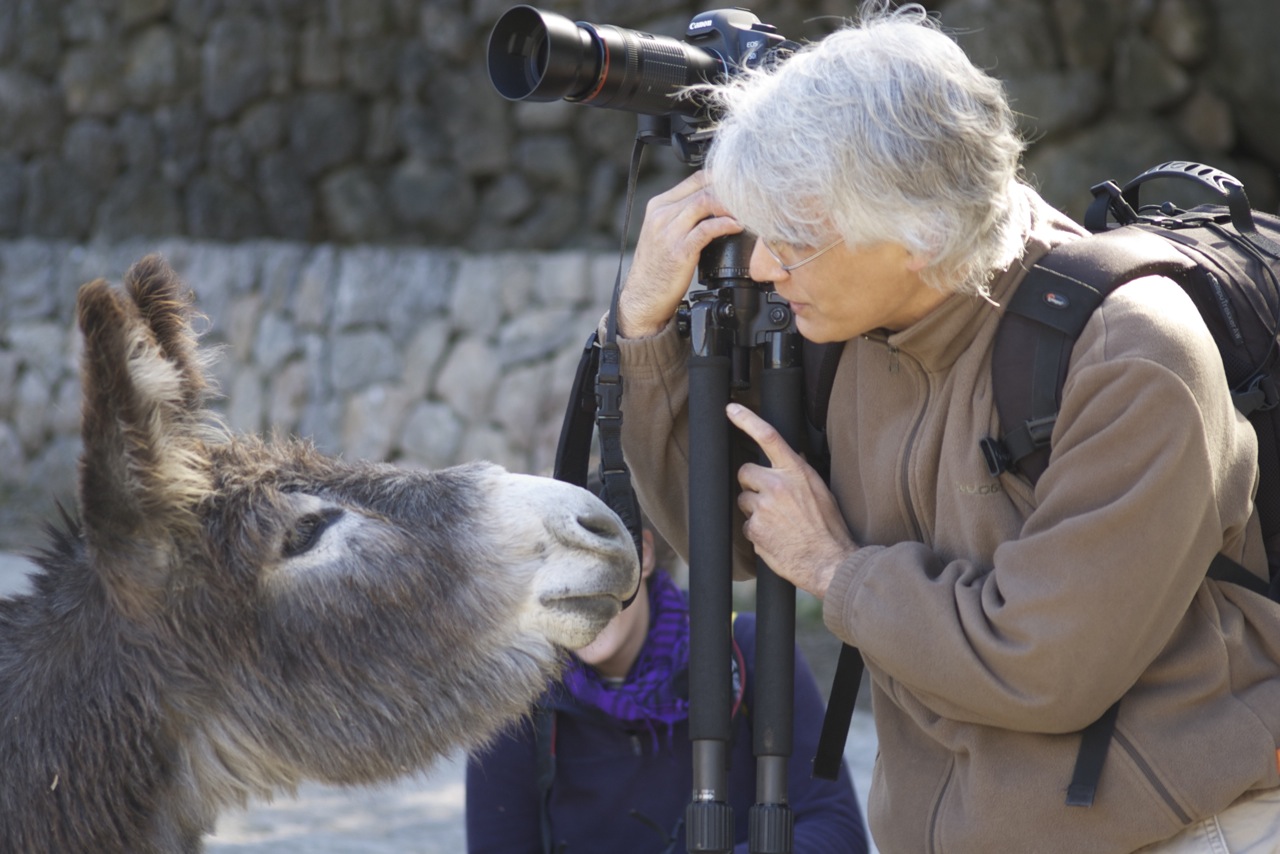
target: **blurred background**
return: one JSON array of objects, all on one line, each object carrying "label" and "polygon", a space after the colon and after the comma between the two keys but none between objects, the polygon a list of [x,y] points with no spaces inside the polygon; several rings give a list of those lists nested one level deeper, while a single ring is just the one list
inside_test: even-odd
[{"label": "blurred background", "polygon": [[[487,33],[511,3],[497,0],[4,0],[0,10],[0,548],[22,549],[41,538],[34,520],[46,518],[55,499],[73,503],[79,398],[73,307],[78,284],[99,276],[117,280],[142,253],[161,251],[192,285],[208,318],[206,339],[226,348],[218,370],[228,418],[237,429],[301,432],[329,452],[433,466],[484,456],[518,470],[547,472],[577,354],[605,306],[616,275],[633,114],[564,103],[510,103],[495,94],[484,67]],[[1242,178],[1256,207],[1275,210],[1280,162],[1280,5],[1271,0],[952,0],[929,3],[979,63],[1006,82],[1028,139],[1027,178],[1053,202],[1078,216],[1098,180],[1125,180],[1163,159],[1203,160]],[[709,7],[680,0],[550,0],[539,7],[578,19],[679,37],[692,15]],[[856,8],[836,0],[769,0],[751,9],[791,39],[819,39]],[[669,148],[649,148],[635,209],[688,171]]]}]

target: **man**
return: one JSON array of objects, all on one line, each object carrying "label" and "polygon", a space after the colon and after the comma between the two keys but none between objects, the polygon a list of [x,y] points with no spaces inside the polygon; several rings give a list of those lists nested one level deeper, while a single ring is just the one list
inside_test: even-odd
[{"label": "man", "polygon": [[[773,467],[746,465],[739,472],[744,538],[778,573],[824,600],[824,617],[831,631],[863,652],[871,678],[880,751],[867,812],[873,837],[882,852],[1133,851],[1273,851],[1280,834],[1280,609],[1263,597],[1204,577],[1218,551],[1265,577],[1265,558],[1252,502],[1257,470],[1255,436],[1232,406],[1215,347],[1189,298],[1170,280],[1150,276],[1124,285],[1095,312],[1074,349],[1047,469],[1034,488],[1015,474],[988,475],[977,442],[998,432],[991,387],[991,343],[1002,309],[1030,264],[1054,246],[1085,234],[1018,180],[1021,146],[1001,84],[979,70],[918,6],[874,12],[767,72],[742,75],[710,92],[725,112],[706,169],[650,202],[618,313],[626,405],[633,414],[623,444],[654,522],[671,543],[685,543],[688,507],[681,463],[687,428],[685,346],[670,321],[704,247],[712,238],[746,229],[758,235],[750,272],[790,302],[799,330],[813,342],[846,341],[826,424],[832,459],[830,487],[756,415],[732,403],[727,416],[766,451]],[[1092,807],[1065,804],[1082,731],[1121,698],[1117,724]]]}]

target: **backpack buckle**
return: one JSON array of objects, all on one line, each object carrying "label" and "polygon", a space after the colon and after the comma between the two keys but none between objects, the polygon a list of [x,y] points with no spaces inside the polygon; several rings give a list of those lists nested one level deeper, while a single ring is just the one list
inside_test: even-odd
[{"label": "backpack buckle", "polygon": [[988,472],[993,478],[997,478],[1003,473],[1010,470],[1012,463],[1012,457],[1003,441],[989,437],[985,437],[978,442],[985,461]]},{"label": "backpack buckle", "polygon": [[1280,392],[1273,378],[1267,374],[1259,374],[1252,379],[1244,391],[1238,393],[1232,392],[1232,400],[1237,409],[1243,414],[1248,416],[1255,412],[1264,412],[1275,408],[1280,401]]},{"label": "backpack buckle", "polygon": [[1093,201],[1087,210],[1083,225],[1092,233],[1100,233],[1107,230],[1107,214],[1113,215],[1118,223],[1122,225],[1131,224],[1138,221],[1139,217],[1137,213],[1125,198],[1120,187],[1112,181],[1105,181],[1091,187],[1090,191],[1093,197]]}]

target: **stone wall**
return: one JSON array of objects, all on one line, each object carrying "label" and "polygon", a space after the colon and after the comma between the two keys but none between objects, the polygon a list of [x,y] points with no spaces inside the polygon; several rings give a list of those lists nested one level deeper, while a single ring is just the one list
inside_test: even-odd
[{"label": "stone wall", "polygon": [[[628,114],[566,104],[507,103],[492,90],[485,68],[486,35],[511,0],[6,0],[0,4],[0,237],[33,236],[79,241],[180,235],[216,241],[273,238],[308,242],[457,245],[476,250],[616,246],[634,118]],[[1280,53],[1274,49],[1280,6],[1273,0],[942,0],[930,4],[980,62],[1007,81],[1030,140],[1029,174],[1055,204],[1078,212],[1090,185],[1108,177],[1122,180],[1163,159],[1201,159],[1241,174],[1259,207],[1275,208],[1280,149]],[[578,19],[679,36],[692,14],[709,4],[685,0],[548,0],[540,5]],[[857,7],[855,0],[768,0],[752,8],[791,38],[818,38]],[[671,184],[684,168],[667,149],[652,152],[639,197]]]},{"label": "stone wall", "polygon": [[[634,116],[567,104],[509,104],[494,93],[484,67],[485,39],[508,0],[5,0],[0,3],[0,505],[2,514],[44,515],[53,498],[72,498],[78,415],[77,340],[72,325],[75,288],[98,275],[118,279],[137,256],[157,248],[190,280],[210,318],[207,339],[227,347],[219,372],[228,418],[237,429],[281,429],[313,437],[325,451],[433,466],[484,456],[525,472],[548,469],[577,352],[603,308],[616,271],[622,201]],[[1164,159],[1202,159],[1243,177],[1256,207],[1275,209],[1280,158],[1280,4],[1272,0],[947,0],[931,3],[976,59],[1006,81],[1029,141],[1028,176],[1052,201],[1079,215],[1091,184],[1108,177],[1122,180]],[[704,4],[675,0],[548,0],[543,6],[580,19],[675,35]],[[851,0],[772,0],[752,7],[791,38],[819,38],[856,6]],[[685,169],[668,150],[650,153],[636,204],[674,182]]]},{"label": "stone wall", "polygon": [[80,400],[78,362],[81,346],[73,321],[77,286],[99,276],[119,283],[128,265],[148,251],[160,251],[195,291],[203,315],[204,342],[223,349],[215,372],[223,395],[218,404],[232,427],[242,431],[280,430],[309,437],[328,453],[433,467],[481,457],[519,471],[549,473],[578,355],[607,306],[620,258],[581,250],[535,253],[469,253],[451,249],[345,247],[262,241],[232,245],[182,240],[85,245],[29,240],[0,241],[0,484],[0,551],[38,534],[30,520],[49,517],[54,499],[74,507]]}]

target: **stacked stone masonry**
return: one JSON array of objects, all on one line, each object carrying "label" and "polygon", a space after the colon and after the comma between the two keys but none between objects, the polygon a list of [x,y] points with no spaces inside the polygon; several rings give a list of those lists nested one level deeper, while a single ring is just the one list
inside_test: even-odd
[{"label": "stacked stone masonry", "polygon": [[308,437],[327,453],[434,468],[470,459],[489,459],[521,472],[549,473],[577,358],[607,306],[620,256],[582,251],[474,254],[449,249],[345,247],[264,241],[229,244],[172,240],[85,245],[27,239],[0,244],[0,461],[0,548],[39,539],[35,519],[50,518],[54,500],[73,507],[79,439],[79,334],[75,327],[74,303],[79,284],[100,277],[119,283],[129,265],[148,252],[161,252],[196,293],[204,342],[221,350],[214,372],[222,394],[216,404],[234,430],[281,431]]},{"label": "stacked stone masonry", "polygon": [[[313,242],[466,246],[472,250],[616,246],[635,119],[628,113],[558,103],[509,103],[496,94],[485,72],[487,34],[511,0],[6,0],[0,4],[0,237],[35,236],[72,240],[173,236],[232,241],[271,238]],[[1276,0],[939,0],[929,3],[979,62],[1006,81],[1030,141],[1029,175],[1055,203],[1078,212],[1094,182],[1125,179],[1163,159],[1200,159],[1241,174],[1259,207],[1275,208],[1280,145],[1280,56],[1274,48],[1280,13]],[[546,0],[543,7],[578,19],[679,37],[692,16],[710,5],[682,0]],[[794,40],[819,38],[856,10],[859,0],[768,0],[751,8]],[[686,170],[668,148],[651,152],[638,196],[642,202]]]},{"label": "stacked stone masonry", "polygon": [[[117,280],[142,253],[161,250],[194,287],[210,320],[206,339],[226,346],[219,372],[227,418],[234,428],[299,432],[330,452],[434,467],[483,456],[527,472],[549,469],[577,353],[606,303],[616,270],[634,116],[564,103],[509,103],[495,93],[484,69],[487,34],[511,0],[2,0],[0,15],[0,541],[37,539],[23,519],[46,518],[54,498],[73,505],[79,398],[73,304],[77,285],[99,276]],[[1124,180],[1165,159],[1201,160],[1240,176],[1257,208],[1276,210],[1280,167],[1280,4],[1272,0],[940,0],[928,3],[980,63],[1005,81],[1028,141],[1027,178],[1053,202],[1079,217],[1097,181]],[[534,4],[573,18],[675,36],[707,4],[673,0],[549,0]],[[771,0],[751,8],[791,39],[819,38],[858,8],[855,0]],[[688,171],[668,148],[654,147],[640,176],[631,236],[645,201]]]}]

